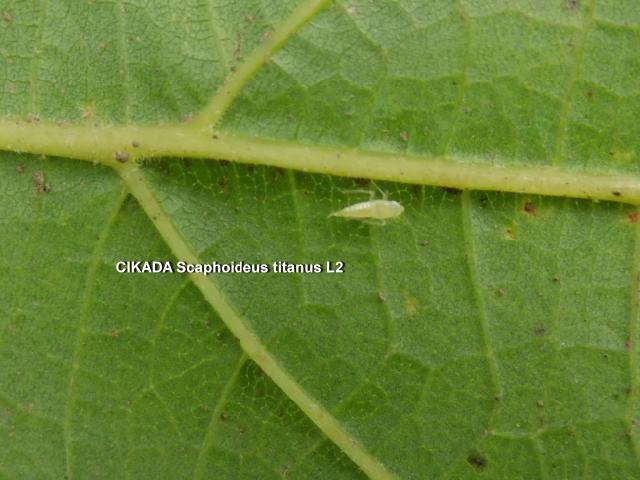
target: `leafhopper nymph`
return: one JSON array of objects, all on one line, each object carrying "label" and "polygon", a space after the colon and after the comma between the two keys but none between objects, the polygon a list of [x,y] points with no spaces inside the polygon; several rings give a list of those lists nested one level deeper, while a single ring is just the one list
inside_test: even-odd
[{"label": "leafhopper nymph", "polygon": [[368,201],[359,202],[348,206],[338,211],[331,213],[328,217],[339,217],[360,219],[367,220],[378,220],[384,222],[385,220],[399,217],[404,211],[404,207],[397,201],[388,200],[386,194],[376,186],[382,195],[383,199],[374,199],[375,191],[357,190],[347,193],[369,193],[370,197]]}]

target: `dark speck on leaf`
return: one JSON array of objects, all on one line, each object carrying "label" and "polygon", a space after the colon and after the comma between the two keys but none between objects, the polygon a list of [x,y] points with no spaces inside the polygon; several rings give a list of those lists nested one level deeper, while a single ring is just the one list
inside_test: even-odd
[{"label": "dark speck on leaf", "polygon": [[140,146],[139,142],[135,140],[133,141],[132,142],[132,147],[137,148]]},{"label": "dark speck on leaf", "polygon": [[575,9],[579,8],[579,0],[567,0],[565,6],[566,4],[566,9],[571,10],[577,10]]},{"label": "dark speck on leaf", "polygon": [[535,216],[536,212],[536,210],[534,206],[531,202],[525,202],[524,206],[523,207],[524,212],[531,216]]},{"label": "dark speck on leaf", "polygon": [[425,239],[423,240],[422,240],[418,243],[422,246],[427,246],[429,243],[429,241]]},{"label": "dark speck on leaf", "polygon": [[476,453],[471,455],[467,458],[467,462],[478,471],[479,471],[483,470],[486,466],[487,465],[487,461],[484,457],[479,454]]},{"label": "dark speck on leaf", "polygon": [[612,194],[617,197],[623,196],[621,195],[623,194],[619,191],[613,191]]},{"label": "dark speck on leaf", "polygon": [[535,336],[539,337],[544,336],[545,332],[546,334],[546,329],[542,326],[538,326],[534,328],[533,332]]},{"label": "dark speck on leaf", "polygon": [[558,283],[560,281],[560,277],[559,274],[555,274],[557,275],[554,275],[553,280],[554,283]]},{"label": "dark speck on leaf", "polygon": [[227,160],[220,160],[220,165],[225,167],[229,165],[230,162]]},{"label": "dark speck on leaf", "polygon": [[3,11],[3,20],[7,23],[11,23],[13,19],[13,18],[10,12],[5,11],[4,13]]},{"label": "dark speck on leaf", "polygon": [[369,184],[369,180],[364,178],[362,178],[358,177],[354,179],[354,182],[359,186],[366,186]]},{"label": "dark speck on leaf", "polygon": [[33,174],[33,184],[35,188],[37,194],[40,194],[45,192],[45,188],[44,175],[42,171],[35,171]]},{"label": "dark speck on leaf", "polygon": [[542,400],[537,400],[536,402],[536,406],[540,408],[544,408],[544,401]]},{"label": "dark speck on leaf", "polygon": [[462,192],[462,190],[457,188],[449,187],[444,187],[445,192],[452,195],[460,195]]},{"label": "dark speck on leaf", "polygon": [[20,174],[24,173],[25,169],[24,165],[22,164],[18,164],[16,167],[16,171]]},{"label": "dark speck on leaf", "polygon": [[504,235],[505,239],[508,240],[514,240],[514,234],[512,228],[508,227],[510,228],[506,228]]},{"label": "dark speck on leaf", "polygon": [[218,181],[218,185],[222,188],[224,188],[226,185],[226,181],[224,177],[221,177]]},{"label": "dark speck on leaf", "polygon": [[627,216],[628,221],[631,223],[637,223],[638,219],[638,213],[634,211],[635,212],[629,212]]}]

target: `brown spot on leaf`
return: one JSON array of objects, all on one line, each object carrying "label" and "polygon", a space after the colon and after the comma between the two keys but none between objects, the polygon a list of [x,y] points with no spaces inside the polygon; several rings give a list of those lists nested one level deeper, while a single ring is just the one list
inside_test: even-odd
[{"label": "brown spot on leaf", "polygon": [[514,235],[513,231],[511,227],[507,227],[509,228],[506,228],[504,234],[504,238],[507,240],[514,240]]},{"label": "brown spot on leaf", "polygon": [[11,23],[13,19],[13,17],[11,13],[7,11],[4,11],[2,15],[3,16],[3,20],[7,23]]},{"label": "brown spot on leaf", "polygon": [[357,186],[368,186],[370,182],[369,180],[364,178],[357,177],[353,179]]},{"label": "brown spot on leaf", "polygon": [[272,32],[268,30],[262,33],[260,39],[261,43],[266,43],[264,42],[268,41],[272,34]]},{"label": "brown spot on leaf", "polygon": [[377,293],[378,300],[382,303],[386,301],[386,299],[385,292],[381,290]]},{"label": "brown spot on leaf", "polygon": [[558,283],[560,280],[560,276],[561,275],[558,274],[554,275],[553,280],[554,283]]},{"label": "brown spot on leaf", "polygon": [[44,175],[42,171],[39,170],[34,172],[32,177],[34,186],[37,194],[41,194],[45,192],[45,186]]},{"label": "brown spot on leaf", "polygon": [[473,453],[475,454],[472,454],[467,457],[467,461],[472,467],[478,471],[483,471],[487,464],[487,459],[478,453]]},{"label": "brown spot on leaf", "polygon": [[619,191],[613,191],[612,194],[617,197],[623,196],[621,195],[623,194]]},{"label": "brown spot on leaf", "polygon": [[24,173],[25,169],[24,164],[18,164],[16,167],[16,171],[20,174]]},{"label": "brown spot on leaf", "polygon": [[419,242],[419,244],[422,246],[427,246],[429,243],[429,241],[425,239],[424,239]]},{"label": "brown spot on leaf", "polygon": [[404,304],[406,312],[411,315],[415,313],[417,309],[417,301],[414,297],[409,297],[405,300]]},{"label": "brown spot on leaf", "polygon": [[408,136],[407,132],[403,131],[401,131],[399,135],[400,139],[404,142],[408,142]]},{"label": "brown spot on leaf", "polygon": [[536,406],[539,408],[544,408],[544,401],[541,399],[536,401]]},{"label": "brown spot on leaf", "polygon": [[460,195],[462,192],[462,190],[457,188],[451,187],[444,187],[445,192],[452,195]]},{"label": "brown spot on leaf", "polygon": [[526,201],[523,206],[523,210],[526,214],[530,216],[534,216],[536,215],[536,211],[535,207],[532,202]]},{"label": "brown spot on leaf", "polygon": [[634,211],[628,213],[627,218],[630,224],[631,223],[637,223],[638,219],[638,213]]},{"label": "brown spot on leaf", "polygon": [[81,108],[81,118],[84,119],[89,119],[94,115],[95,107],[90,104],[86,104],[88,105],[83,105]]},{"label": "brown spot on leaf", "polygon": [[565,4],[565,8],[572,11],[578,9],[580,5],[579,0],[567,0]]},{"label": "brown spot on leaf", "polygon": [[134,140],[133,140],[131,144],[133,148],[139,148],[140,144],[138,141]]}]

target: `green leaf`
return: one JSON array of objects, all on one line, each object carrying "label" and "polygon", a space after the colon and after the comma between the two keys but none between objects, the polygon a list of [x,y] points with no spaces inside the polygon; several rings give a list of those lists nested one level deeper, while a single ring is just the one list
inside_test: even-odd
[{"label": "green leaf", "polygon": [[[634,2],[303,1],[241,2],[194,1],[91,3],[0,1],[0,149],[0,378],[0,478],[409,478],[639,478],[638,428],[638,248],[640,65],[640,10]],[[119,260],[141,260],[265,264],[281,261],[298,264],[344,263],[344,273],[117,273]],[[348,191],[377,188],[406,208],[401,217],[374,224],[327,215],[369,197]]]}]

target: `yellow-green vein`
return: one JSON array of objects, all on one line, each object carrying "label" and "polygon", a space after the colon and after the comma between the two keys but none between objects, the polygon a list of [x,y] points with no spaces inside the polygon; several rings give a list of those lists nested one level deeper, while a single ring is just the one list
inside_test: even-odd
[{"label": "yellow-green vein", "polygon": [[[368,475],[375,480],[396,480],[396,476],[390,472],[353,437],[349,434],[337,420],[290,376],[270,353],[262,342],[245,324],[232,305],[220,290],[213,279],[198,273],[189,274],[192,281],[215,310],[229,329],[238,339],[243,350],[318,427]],[[140,204],[178,260],[182,260],[191,263],[201,263],[189,244],[180,234],[149,188],[140,169],[133,165],[129,164],[115,167],[118,173],[127,187]]]}]

